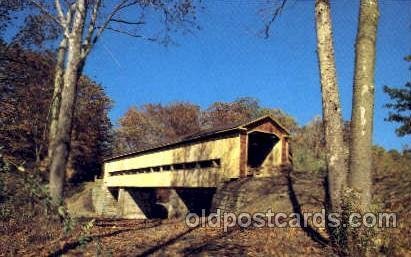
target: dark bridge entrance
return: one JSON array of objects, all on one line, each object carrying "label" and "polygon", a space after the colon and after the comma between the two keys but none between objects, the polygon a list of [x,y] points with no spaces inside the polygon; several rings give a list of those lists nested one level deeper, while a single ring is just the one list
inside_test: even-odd
[{"label": "dark bridge entrance", "polygon": [[253,169],[261,167],[261,166],[271,152],[275,145],[279,142],[279,138],[273,134],[256,131],[252,132],[248,135],[248,150],[247,163],[248,167]]}]

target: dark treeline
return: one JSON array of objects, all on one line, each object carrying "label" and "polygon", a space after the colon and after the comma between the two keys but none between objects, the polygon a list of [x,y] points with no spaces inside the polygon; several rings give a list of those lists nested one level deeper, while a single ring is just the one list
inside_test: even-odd
[{"label": "dark treeline", "polygon": [[[17,46],[6,46],[1,44],[2,57],[0,61],[0,73],[8,76],[2,76],[0,82],[0,140],[3,154],[17,163],[24,163],[27,168],[38,167],[45,179],[48,174],[42,162],[47,154],[48,140],[48,122],[50,114],[50,104],[53,93],[53,74],[55,62],[54,54],[49,52],[40,53],[23,49]],[[110,153],[110,134],[111,124],[107,115],[112,103],[100,85],[86,76],[81,76],[75,111],[71,150],[67,172],[67,181],[74,181],[88,180],[99,174],[102,157]]]}]

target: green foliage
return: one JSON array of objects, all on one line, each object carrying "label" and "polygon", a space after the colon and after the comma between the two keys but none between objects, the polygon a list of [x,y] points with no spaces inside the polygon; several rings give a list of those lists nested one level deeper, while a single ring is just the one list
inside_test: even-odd
[{"label": "green foliage", "polygon": [[[30,172],[22,165],[20,165],[9,159],[4,156],[0,146],[0,183],[2,186],[0,192],[2,197],[2,201],[0,201],[1,209],[8,209],[7,214],[11,214],[2,218],[13,218],[17,219],[24,215],[32,217],[38,214],[39,208],[42,208],[42,213],[51,219],[59,219],[65,224],[74,223],[63,204],[57,205],[53,202],[48,192],[48,189],[42,178],[40,177],[38,172]],[[24,213],[19,212],[20,207],[24,209]]]},{"label": "green foliage", "polygon": [[[396,88],[392,87],[384,86],[384,92],[388,94],[392,102],[385,105],[388,108],[392,110],[392,112],[390,111],[387,119],[386,120],[391,122],[395,122],[400,124],[395,133],[399,136],[403,136],[411,134],[411,82],[407,82],[402,88]],[[411,62],[411,55],[405,58],[406,62]]]},{"label": "green foliage", "polygon": [[6,176],[9,170],[9,166],[4,162],[1,153],[1,146],[0,148],[0,208],[0,220],[6,220],[10,218],[12,213],[12,208],[7,191],[7,185],[5,179]]},{"label": "green foliage", "polygon": [[411,81],[405,84],[404,88],[396,88],[384,86],[384,92],[388,94],[390,98],[394,103],[390,103],[385,105],[387,108],[391,109],[396,112],[389,112],[389,117],[388,115],[387,121],[400,123],[400,126],[396,130],[397,136],[403,136],[411,134]]},{"label": "green foliage", "polygon": [[[73,237],[80,245],[84,245],[91,241],[91,236],[90,232],[93,227],[94,219],[80,226],[79,222],[69,214],[67,208],[61,203],[56,205],[52,200],[48,192],[48,189],[45,183],[36,171],[26,169],[23,165],[20,165],[7,158],[0,156],[0,182],[1,186],[0,191],[1,196],[0,207],[0,233],[13,234],[21,230],[26,232],[20,235],[28,242],[46,241]],[[12,245],[6,249],[17,247]]]},{"label": "green foliage", "polygon": [[95,219],[93,219],[88,222],[82,225],[81,228],[81,233],[78,240],[81,247],[83,247],[87,244],[92,241],[91,232],[91,230],[94,226]]},{"label": "green foliage", "polygon": [[323,125],[322,121],[318,116],[315,119],[305,126],[297,130],[292,139],[291,144],[293,155],[293,162],[295,170],[308,171],[312,171],[316,172],[325,170],[326,166],[325,159],[325,145],[323,133]]},{"label": "green foliage", "polygon": [[342,202],[342,216],[343,216],[342,220],[344,220],[347,225],[343,230],[347,237],[347,241],[342,244],[343,247],[346,247],[346,252],[351,253],[356,253],[356,256],[375,256],[380,251],[381,243],[379,239],[382,237],[381,230],[376,226],[368,227],[363,225],[359,226],[353,226],[354,224],[349,224],[349,216],[354,213],[358,214],[373,213],[377,218],[382,209],[377,204],[373,204],[369,206],[368,210],[363,210],[359,207],[360,197],[360,193],[355,191],[351,188],[347,187],[344,191]]}]

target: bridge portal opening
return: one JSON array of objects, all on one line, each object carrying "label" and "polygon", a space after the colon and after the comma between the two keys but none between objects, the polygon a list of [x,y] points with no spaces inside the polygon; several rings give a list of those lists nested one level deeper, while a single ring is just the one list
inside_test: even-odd
[{"label": "bridge portal opening", "polygon": [[253,168],[259,168],[263,164],[267,157],[272,151],[275,145],[279,142],[279,138],[275,135],[270,133],[266,133],[258,131],[253,131],[248,136],[248,150],[247,163],[248,167]]}]

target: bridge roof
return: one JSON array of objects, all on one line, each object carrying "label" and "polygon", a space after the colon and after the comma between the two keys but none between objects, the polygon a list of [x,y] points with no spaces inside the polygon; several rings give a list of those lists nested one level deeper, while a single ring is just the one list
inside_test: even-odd
[{"label": "bridge roof", "polygon": [[216,138],[225,135],[233,133],[242,131],[246,131],[256,123],[266,120],[269,120],[277,125],[286,135],[290,134],[288,130],[278,122],[270,115],[266,115],[256,119],[247,122],[243,122],[233,123],[208,129],[203,129],[198,132],[184,136],[176,140],[169,142],[153,146],[136,151],[134,151],[114,156],[104,159],[105,162],[117,159],[121,159],[146,153],[158,151],[171,148],[190,143],[207,139]]}]

